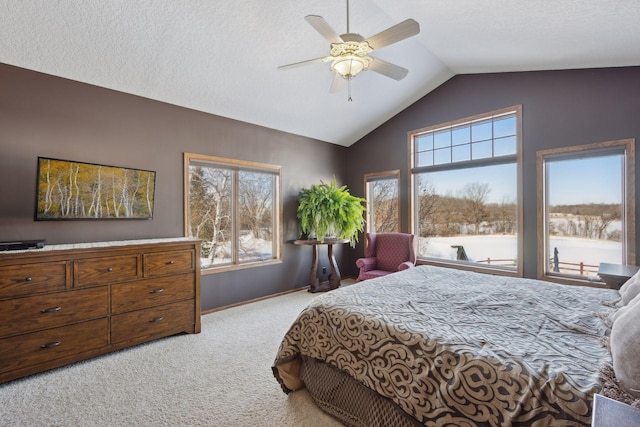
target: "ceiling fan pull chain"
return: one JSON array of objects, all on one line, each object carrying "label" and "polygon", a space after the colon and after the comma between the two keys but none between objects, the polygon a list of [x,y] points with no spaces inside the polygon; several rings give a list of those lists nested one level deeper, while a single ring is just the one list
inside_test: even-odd
[{"label": "ceiling fan pull chain", "polygon": [[352,102],[351,91],[351,79],[349,79],[348,82],[348,102]]}]

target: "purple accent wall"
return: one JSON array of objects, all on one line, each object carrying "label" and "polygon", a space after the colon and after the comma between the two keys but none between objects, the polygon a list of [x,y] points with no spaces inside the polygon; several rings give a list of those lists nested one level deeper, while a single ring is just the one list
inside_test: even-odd
[{"label": "purple accent wall", "polygon": [[[401,169],[401,207],[402,231],[408,231],[408,132],[414,130],[519,104],[522,104],[523,124],[524,257],[524,273],[526,277],[536,277],[537,253],[537,231],[536,151],[540,150],[629,138],[640,140],[640,67],[463,75],[456,76],[391,119],[349,148],[348,184],[353,194],[360,196],[364,194],[363,174],[394,169]],[[363,254],[363,247],[361,243],[357,249],[349,253],[351,260],[345,263],[350,269],[344,274],[356,274],[355,259]],[[636,221],[640,208],[637,200]],[[640,192],[640,185],[636,185],[636,191]],[[640,155],[636,154],[636,164]],[[640,234],[640,227],[635,228]]]},{"label": "purple accent wall", "polygon": [[[335,176],[340,184],[345,182],[347,148],[127,94],[11,66],[0,64],[0,241],[45,239],[48,244],[183,236],[183,153],[187,152],[281,165],[284,212],[284,242],[297,238],[296,195],[301,188]],[[37,156],[152,170],[156,172],[156,201],[153,220],[34,221]],[[264,267],[202,276],[202,309],[207,310],[308,285],[311,262],[311,248],[284,243],[284,263]],[[343,248],[336,248],[338,262],[342,268]],[[325,255],[321,254],[320,265],[330,267]]]}]

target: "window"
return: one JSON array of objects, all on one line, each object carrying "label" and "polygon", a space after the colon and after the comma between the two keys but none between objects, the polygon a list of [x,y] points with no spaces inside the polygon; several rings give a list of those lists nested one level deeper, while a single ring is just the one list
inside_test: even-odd
[{"label": "window", "polygon": [[481,270],[491,269],[509,275],[522,275],[521,248],[522,207],[520,190],[521,174],[521,106],[514,106],[509,108],[409,132],[411,176],[411,204],[413,232],[418,235],[418,258],[426,263],[456,265],[462,268]]},{"label": "window", "polygon": [[202,242],[201,265],[203,272],[251,267],[281,260],[282,246],[280,233],[282,221],[281,214],[280,180],[281,168],[278,166],[193,154],[185,152],[185,236],[199,238]]},{"label": "window", "polygon": [[537,152],[538,174],[538,202],[539,206],[538,229],[543,231],[543,238],[539,243],[538,252],[539,256],[538,277],[566,283],[578,283],[586,281],[598,281],[597,271],[600,262],[635,265],[635,230],[634,223],[635,213],[634,140],[630,139]]},{"label": "window", "polygon": [[399,186],[400,170],[365,174],[365,198],[367,201],[367,212],[366,231],[372,233],[395,232],[400,231],[400,209]]}]

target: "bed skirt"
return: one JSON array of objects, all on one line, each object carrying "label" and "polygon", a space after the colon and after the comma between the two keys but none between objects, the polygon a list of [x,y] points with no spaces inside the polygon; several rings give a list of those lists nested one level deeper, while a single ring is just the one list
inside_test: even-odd
[{"label": "bed skirt", "polygon": [[318,360],[302,355],[300,367],[300,376],[308,392],[319,407],[350,427],[410,427],[423,426],[418,421],[408,415],[391,400],[376,393],[346,374]]}]

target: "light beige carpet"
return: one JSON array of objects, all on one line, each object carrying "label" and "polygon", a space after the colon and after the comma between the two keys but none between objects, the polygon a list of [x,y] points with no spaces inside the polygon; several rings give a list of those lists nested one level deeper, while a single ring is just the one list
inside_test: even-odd
[{"label": "light beige carpet", "polygon": [[175,336],[47,372],[0,385],[0,426],[281,426],[321,427],[343,426],[339,422],[319,409],[304,390],[285,395],[272,374],[271,368],[281,339],[300,311],[316,295],[303,291],[293,293],[202,316],[202,334]]}]

